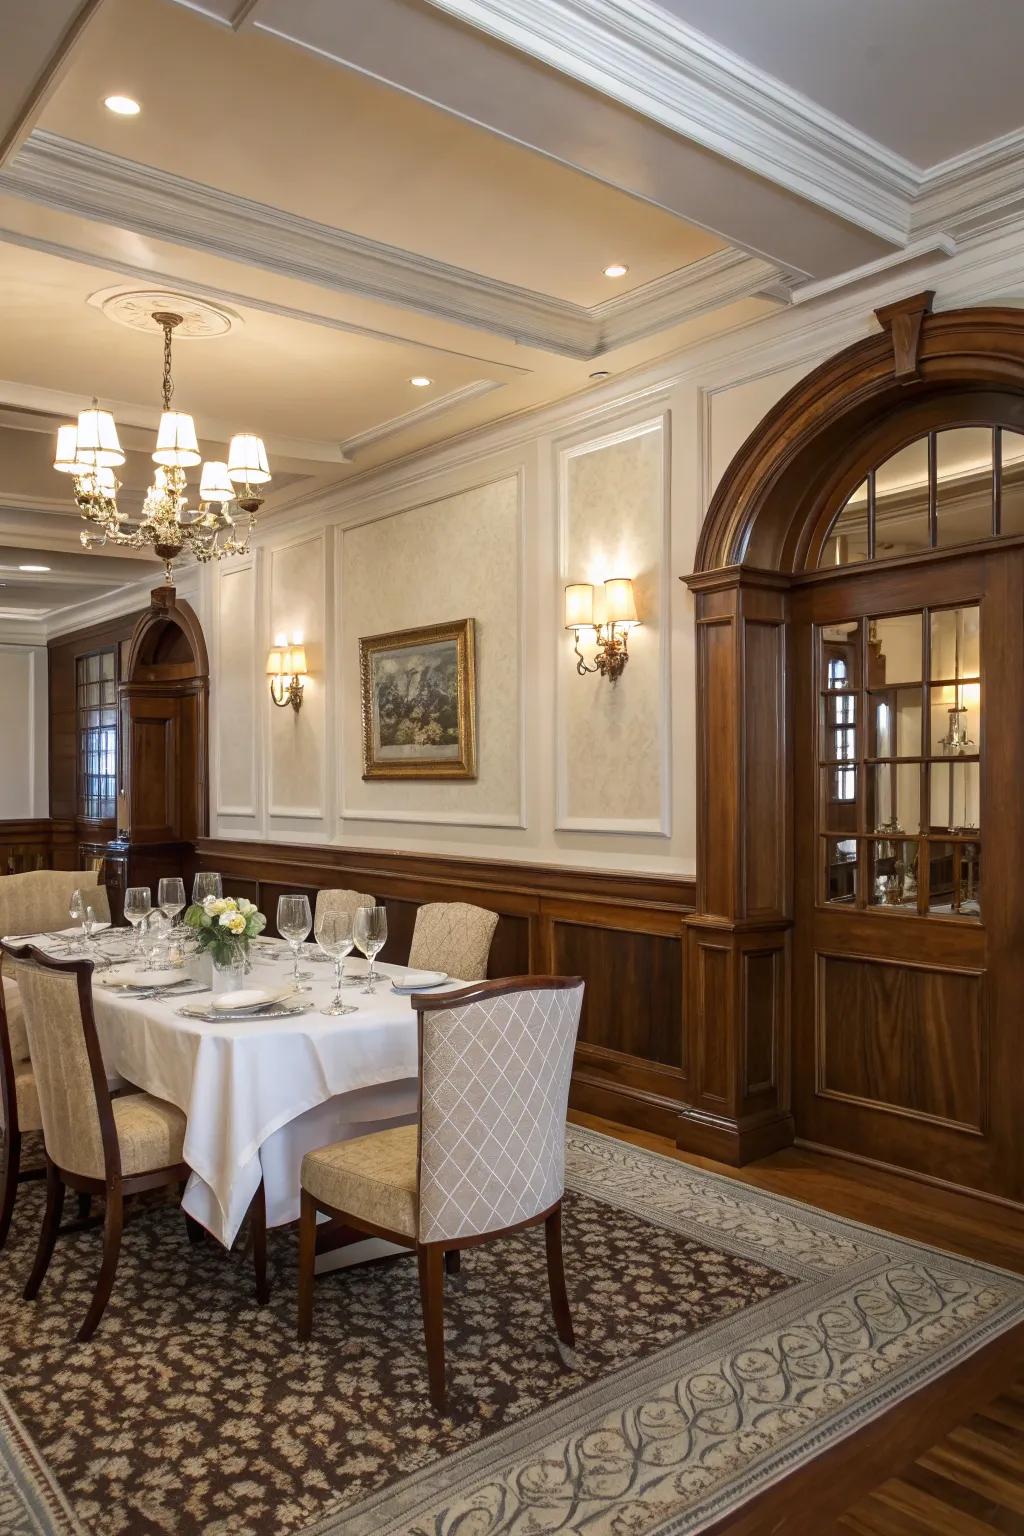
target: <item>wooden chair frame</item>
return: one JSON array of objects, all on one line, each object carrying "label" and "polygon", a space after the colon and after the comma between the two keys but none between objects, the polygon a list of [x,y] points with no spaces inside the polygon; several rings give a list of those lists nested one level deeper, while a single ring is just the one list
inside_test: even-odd
[{"label": "wooden chair frame", "polygon": [[21,1169],[21,1151],[22,1139],[18,1115],[14,1067],[7,1016],[6,1001],[0,985],[0,1108],[2,1108],[6,1147],[3,1181],[0,1185],[0,1251],[5,1246],[10,1227],[19,1184],[45,1178],[45,1168]]},{"label": "wooden chair frame", "polygon": [[[561,1199],[529,1219],[506,1227],[458,1239],[422,1243],[415,1237],[393,1231],[317,1200],[304,1187],[301,1192],[298,1311],[298,1337],[306,1342],[311,1336],[319,1212],[344,1227],[412,1249],[417,1256],[427,1358],[430,1399],[436,1410],[444,1411],[447,1400],[443,1322],[443,1276],[459,1272],[461,1250],[514,1234],[529,1227],[544,1223],[548,1282],[557,1335],[565,1346],[574,1349],[575,1339],[565,1281],[561,1234]],[[422,1105],[424,1014],[526,990],[568,990],[583,985],[581,977],[526,976],[473,983],[457,991],[434,994],[416,994],[410,999],[418,1017],[418,1064],[419,1086],[417,1148],[417,1214],[419,1206],[422,1146]]]},{"label": "wooden chair frame", "polygon": [[[119,1145],[109,1089],[93,1013],[91,978],[94,964],[88,960],[56,960],[31,944],[19,947],[3,945],[3,950],[20,963],[75,977],[85,1041],[98,1113],[104,1157],[105,1178],[87,1177],[59,1167],[46,1152],[46,1204],[32,1271],[23,1293],[25,1301],[36,1299],[52,1257],[60,1226],[66,1187],[87,1196],[105,1196],[104,1237],[101,1267],[93,1299],[76,1337],[83,1343],[93,1335],[109,1300],[118,1263],[123,1226],[125,1197],[170,1185],[182,1186],[191,1172],[184,1162],[134,1175],[122,1175]],[[186,1216],[190,1240],[196,1240],[201,1228]],[[9,1060],[10,1052],[6,1028],[2,1031]]]}]

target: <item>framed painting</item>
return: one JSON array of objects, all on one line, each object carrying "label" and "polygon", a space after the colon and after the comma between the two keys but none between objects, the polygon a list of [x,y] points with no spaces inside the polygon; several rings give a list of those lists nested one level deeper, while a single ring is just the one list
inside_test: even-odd
[{"label": "framed painting", "polygon": [[389,633],[360,639],[364,779],[471,779],[476,777],[475,639],[473,618],[433,626]]}]

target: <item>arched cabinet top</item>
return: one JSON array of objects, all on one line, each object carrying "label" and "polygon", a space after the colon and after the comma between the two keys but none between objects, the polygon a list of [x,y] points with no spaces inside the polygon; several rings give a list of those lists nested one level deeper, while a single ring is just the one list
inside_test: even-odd
[{"label": "arched cabinet top", "polygon": [[712,499],[698,542],[694,573],[705,573],[739,565],[787,573],[815,566],[825,526],[851,490],[871,468],[909,441],[954,423],[995,423],[1024,432],[1024,312],[1010,307],[970,308],[931,314],[931,295],[925,292],[876,312],[883,330],[842,351],[806,376],[763,418],[734,457]]},{"label": "arched cabinet top", "polygon": [[160,677],[208,680],[209,662],[205,639],[197,615],[187,602],[178,598],[175,587],[165,585],[152,590],[150,608],[141,615],[131,636],[123,682],[150,681]]}]

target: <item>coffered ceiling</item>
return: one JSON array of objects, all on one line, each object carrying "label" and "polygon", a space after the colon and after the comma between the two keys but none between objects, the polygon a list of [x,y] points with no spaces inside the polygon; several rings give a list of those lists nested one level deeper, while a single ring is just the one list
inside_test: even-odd
[{"label": "coffered ceiling", "polygon": [[[159,402],[160,338],[117,321],[141,292],[213,305],[224,318],[221,336],[178,341],[175,350],[176,403],[194,413],[207,456],[217,456],[234,429],[265,437],[275,475],[262,517],[268,520],[374,465],[592,385],[595,372],[618,374],[924,249],[946,251],[1024,210],[1008,45],[1024,41],[1024,19],[1010,0],[980,0],[985,24],[965,29],[955,0],[835,0],[826,20],[810,0],[777,0],[773,28],[750,0],[251,0],[0,0],[6,47],[0,70],[0,565],[50,563],[50,573],[19,573],[0,590],[4,623],[57,624],[106,584],[158,569],[152,560],[80,551],[78,517],[49,461],[53,430],[96,395],[115,412],[128,455],[121,501],[142,500]],[[120,118],[103,105],[112,92],[134,97],[141,112]],[[938,115],[928,86],[947,78],[960,88]],[[13,558],[43,548],[62,564]],[[862,90],[850,90],[848,60],[856,60]]]}]

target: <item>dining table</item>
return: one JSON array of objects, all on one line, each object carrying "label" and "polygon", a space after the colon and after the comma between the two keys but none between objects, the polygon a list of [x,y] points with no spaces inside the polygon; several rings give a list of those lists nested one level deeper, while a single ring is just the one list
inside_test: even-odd
[{"label": "dining table", "polygon": [[[393,991],[392,982],[404,980],[406,967],[376,963],[377,983],[372,995],[364,990],[366,963],[358,958],[346,962],[347,985],[340,995],[355,1011],[341,1015],[324,1013],[334,991],[334,966],[317,963],[312,950],[302,957],[309,990],[293,995],[303,1010],[291,1017],[197,1018],[188,1013],[213,1002],[210,993],[182,987],[136,997],[116,984],[105,986],[103,961],[94,969],[93,1007],[102,1054],[112,1086],[131,1085],[177,1106],[187,1118],[183,1158],[192,1171],[182,1201],[183,1208],[227,1248],[233,1244],[262,1180],[268,1228],[288,1224],[300,1215],[300,1167],[305,1152],[344,1139],[415,1120],[418,1110],[417,1018],[408,993]],[[245,987],[282,988],[290,982],[291,961],[283,942],[263,939],[253,953]],[[66,941],[56,936],[38,936],[39,947],[67,953]]]}]

